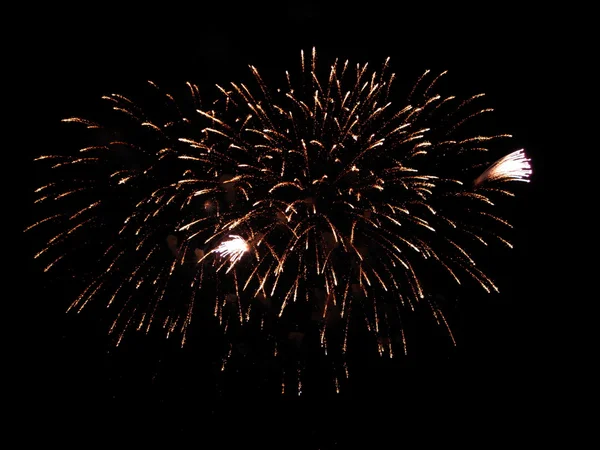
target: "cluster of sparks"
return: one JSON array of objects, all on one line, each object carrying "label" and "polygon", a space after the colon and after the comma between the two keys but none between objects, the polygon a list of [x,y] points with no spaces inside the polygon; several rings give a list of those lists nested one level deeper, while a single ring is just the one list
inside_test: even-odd
[{"label": "cluster of sparks", "polygon": [[[168,336],[178,332],[182,345],[199,302],[212,302],[211,310],[226,331],[235,326],[258,327],[268,335],[269,317],[282,318],[292,303],[305,302],[312,307],[312,324],[319,329],[319,344],[326,353],[334,351],[328,342],[339,342],[335,351],[346,354],[351,318],[355,318],[375,335],[379,354],[393,356],[397,345],[402,354],[408,352],[400,315],[424,302],[454,343],[453,333],[441,309],[426,293],[419,274],[434,263],[458,283],[472,279],[488,292],[499,289],[478,266],[468,248],[494,240],[512,246],[498,231],[512,227],[495,213],[493,197],[514,195],[507,187],[513,181],[529,181],[531,165],[523,150],[515,151],[491,164],[485,160],[493,143],[510,135],[462,135],[466,123],[492,110],[472,108],[483,94],[462,100],[434,92],[443,74],[432,77],[428,71],[419,78],[403,108],[393,108],[389,90],[395,78],[385,61],[380,72],[369,72],[368,65],[332,64],[324,78],[319,76],[314,49],[309,57],[302,52],[299,79],[286,72],[286,88],[272,90],[254,66],[250,68],[257,86],[255,91],[240,82],[217,87],[222,95],[206,109],[201,103],[198,86],[188,83],[191,111],[187,112],[152,82],[149,86],[165,99],[164,109],[155,115],[121,94],[104,97],[122,117],[125,134],[84,118],[68,118],[63,121],[89,128],[96,139],[73,156],[42,156],[60,176],[38,189],[38,203],[53,203],[50,215],[26,229],[52,224],[62,227],[34,257],[47,259],[46,270],[64,264],[67,248],[89,248],[100,253],[94,263],[97,272],[69,309],[79,311],[96,299],[116,311],[110,331],[117,334],[117,345],[129,330],[165,329]],[[349,371],[344,363],[333,379],[336,391]],[[185,272],[183,289],[175,279],[177,272]],[[290,330],[289,339],[302,339],[304,334]],[[203,289],[211,293],[212,300],[195,295]],[[298,368],[297,393],[301,392],[301,374]],[[273,341],[273,356],[278,356],[277,341]],[[233,352],[229,348],[222,367]],[[331,339],[340,331],[341,339]]]},{"label": "cluster of sparks", "polygon": [[223,241],[215,250],[216,252],[229,259],[232,266],[241,259],[244,254],[249,250],[249,248],[245,240],[240,236],[234,235],[229,235],[231,239]]},{"label": "cluster of sparks", "polygon": [[477,186],[485,181],[515,181],[528,182],[532,172],[529,160],[525,155],[524,150],[519,150],[503,157],[494,163],[487,169],[474,181]]}]

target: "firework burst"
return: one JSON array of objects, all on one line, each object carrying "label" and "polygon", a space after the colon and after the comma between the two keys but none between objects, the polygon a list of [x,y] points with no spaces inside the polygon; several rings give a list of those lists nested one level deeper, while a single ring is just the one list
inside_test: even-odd
[{"label": "firework burst", "polygon": [[[355,318],[375,335],[379,354],[391,356],[408,351],[398,316],[426,302],[438,323],[454,338],[443,312],[427,293],[419,275],[435,264],[457,283],[473,280],[489,293],[499,289],[478,266],[469,248],[496,239],[511,246],[495,229],[509,225],[496,214],[492,196],[511,196],[510,181],[527,181],[532,169],[522,149],[488,165],[493,144],[511,137],[505,134],[488,136],[468,134],[466,124],[492,110],[475,107],[482,94],[462,100],[436,93],[441,76],[424,72],[402,107],[393,106],[390,93],[394,78],[386,60],[380,71],[370,71],[367,65],[334,62],[324,76],[319,75],[314,49],[311,55],[302,54],[299,75],[285,74],[284,86],[274,90],[251,65],[255,88],[238,83],[217,87],[221,95],[208,107],[202,106],[196,85],[189,84],[188,111],[151,82],[151,88],[162,96],[164,108],[145,108],[121,94],[105,96],[118,118],[111,126],[76,117],[63,120],[89,129],[94,139],[73,156],[43,156],[57,179],[39,188],[39,203],[52,203],[50,215],[27,229],[59,223],[60,229],[34,257],[46,260],[46,270],[66,264],[65,250],[72,248],[76,254],[94,255],[94,276],[69,309],[79,311],[91,303],[102,302],[115,311],[111,330],[118,344],[129,330],[149,331],[157,327],[180,336],[182,346],[199,303],[197,292],[204,289],[211,293],[210,308],[227,333],[241,327],[257,327],[269,336],[270,317],[282,318],[293,303],[310,305],[312,324],[319,329],[319,344],[325,352],[346,353],[351,319]],[[343,363],[334,384],[347,375],[347,366]],[[278,356],[278,340],[271,340],[273,357]],[[298,323],[287,337],[298,339]],[[179,272],[184,273],[185,283],[175,281]],[[301,392],[301,381],[298,374],[296,391]]]}]

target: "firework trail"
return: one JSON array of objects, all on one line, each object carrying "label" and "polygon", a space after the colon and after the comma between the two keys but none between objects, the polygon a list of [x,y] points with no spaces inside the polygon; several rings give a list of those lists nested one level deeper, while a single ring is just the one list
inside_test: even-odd
[{"label": "firework trail", "polygon": [[[476,107],[483,94],[462,100],[436,93],[441,76],[424,72],[403,107],[392,106],[391,86],[395,78],[385,61],[380,71],[370,71],[367,65],[334,62],[323,75],[317,68],[315,50],[309,55],[302,54],[299,74],[285,73],[285,86],[274,90],[251,65],[255,88],[239,82],[217,87],[220,95],[208,108],[201,103],[198,87],[188,82],[189,99],[181,104],[150,82],[162,108],[146,107],[117,93],[104,97],[115,113],[106,125],[80,117],[63,120],[90,130],[92,138],[76,155],[48,155],[37,159],[50,165],[52,180],[37,190],[40,204],[50,204],[48,216],[27,229],[57,228],[34,258],[46,261],[46,270],[67,264],[66,250],[75,262],[97,254],[90,272],[95,275],[69,309],[80,311],[89,304],[102,302],[115,312],[111,330],[118,344],[129,330],[148,332],[157,327],[180,336],[182,345],[195,312],[210,300],[195,294],[204,289],[211,293],[210,309],[227,333],[242,327],[258,327],[269,335],[270,316],[284,317],[291,304],[309,304],[323,351],[346,353],[350,319],[360,321],[375,335],[379,354],[407,353],[403,330],[393,318],[427,301],[436,321],[454,338],[443,312],[426,294],[420,275],[435,263],[457,283],[473,280],[488,292],[499,290],[478,265],[469,249],[495,239],[511,246],[497,231],[510,225],[497,215],[492,197],[509,195],[511,181],[528,181],[532,169],[522,149],[488,165],[493,144],[511,137],[505,134],[486,136],[468,133],[467,124],[492,110]],[[301,372],[298,368],[297,391],[301,390]],[[340,378],[347,377],[347,366],[343,364]],[[278,346],[274,340],[272,355],[278,357]],[[334,350],[329,342],[340,342]]]},{"label": "firework trail", "polygon": [[477,178],[474,183],[476,186],[481,184],[485,181],[491,181],[495,180],[500,181],[515,181],[528,182],[532,172],[530,165],[530,161],[525,155],[523,150],[519,150],[503,157],[494,163]]}]

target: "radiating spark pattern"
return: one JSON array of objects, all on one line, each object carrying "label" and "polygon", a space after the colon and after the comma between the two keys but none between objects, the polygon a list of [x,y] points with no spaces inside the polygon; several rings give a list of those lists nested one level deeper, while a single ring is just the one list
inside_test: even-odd
[{"label": "radiating spark pattern", "polygon": [[523,150],[518,150],[503,157],[494,163],[475,180],[475,185],[479,185],[485,181],[514,181],[529,182],[532,171],[529,158],[527,158]]},{"label": "radiating spark pattern", "polygon": [[[318,328],[318,344],[326,355],[347,353],[350,319],[375,335],[373,348],[382,355],[407,354],[408,345],[400,316],[421,304],[429,287],[421,279],[435,264],[459,285],[470,278],[488,292],[499,290],[478,265],[470,249],[495,240],[510,246],[495,228],[509,223],[497,216],[494,197],[510,193],[510,181],[529,181],[531,164],[521,149],[500,159],[480,174],[496,142],[505,142],[509,134],[485,136],[470,132],[467,126],[492,110],[478,107],[482,93],[463,100],[437,93],[441,77],[425,72],[413,88],[406,103],[397,105],[390,88],[395,77],[386,60],[380,71],[370,71],[367,65],[334,62],[325,73],[318,69],[315,49],[310,56],[301,53],[301,70],[296,76],[288,71],[276,90],[250,65],[254,86],[236,82],[218,87],[218,99],[205,107],[195,84],[187,83],[189,98],[182,103],[150,82],[154,97],[162,100],[148,106],[118,94],[103,97],[114,111],[105,126],[99,121],[73,117],[63,121],[89,130],[93,139],[73,155],[51,155],[36,159],[49,162],[52,179],[39,188],[41,205],[53,199],[53,212],[27,229],[62,226],[35,257],[44,259],[53,249],[62,253],[47,260],[46,269],[58,270],[68,259],[61,256],[70,247],[87,262],[92,254],[95,274],[69,309],[77,311],[103,300],[114,313],[111,329],[120,343],[125,333],[163,328],[167,336],[180,333],[182,346],[194,314],[207,308],[227,333],[255,325],[268,338],[277,319],[294,319],[291,305],[307,304],[312,312],[310,324]],[[435,320],[455,343],[448,321],[438,306],[427,299]],[[349,373],[346,362],[333,378],[336,392]],[[304,334],[294,331],[289,339],[301,346]],[[300,368],[295,378],[298,396],[302,391]],[[233,357],[231,346],[221,368]],[[276,343],[271,354],[281,357]],[[200,289],[211,295],[198,296]]]},{"label": "radiating spark pattern", "polygon": [[230,235],[228,240],[223,241],[215,250],[218,253],[227,258],[234,264],[241,259],[244,254],[249,250],[248,244],[246,242],[242,237],[235,235]]}]

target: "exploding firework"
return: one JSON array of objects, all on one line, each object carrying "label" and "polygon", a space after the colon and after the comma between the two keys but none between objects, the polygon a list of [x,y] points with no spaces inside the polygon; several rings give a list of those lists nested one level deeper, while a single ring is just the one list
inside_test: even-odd
[{"label": "exploding firework", "polygon": [[[63,121],[89,129],[93,139],[74,155],[53,155],[37,158],[50,164],[53,180],[38,189],[40,205],[51,203],[50,214],[27,229],[60,226],[34,258],[46,260],[45,270],[58,269],[72,257],[77,262],[93,256],[92,277],[69,309],[81,312],[87,305],[102,302],[115,312],[111,328],[118,344],[129,331],[166,330],[167,336],[179,334],[182,346],[195,313],[206,303],[227,334],[251,326],[271,337],[277,319],[284,319],[292,304],[309,305],[311,322],[318,330],[318,345],[327,353],[346,354],[351,321],[362,323],[375,337],[380,355],[408,352],[400,315],[425,302],[454,343],[452,332],[441,308],[428,296],[420,275],[436,265],[458,284],[471,279],[488,292],[499,289],[477,264],[470,248],[494,240],[511,245],[498,231],[511,226],[496,213],[492,197],[513,195],[508,189],[512,181],[528,181],[532,169],[522,149],[489,164],[493,144],[511,137],[505,134],[487,136],[468,133],[466,125],[492,109],[475,107],[482,93],[463,100],[435,93],[443,73],[434,77],[427,71],[418,80],[402,108],[393,107],[391,89],[394,78],[386,60],[380,71],[370,71],[366,65],[333,62],[324,78],[317,70],[315,50],[310,56],[301,55],[301,69],[296,77],[286,72],[284,86],[274,90],[251,65],[256,89],[237,82],[217,89],[221,93],[211,107],[203,107],[197,86],[189,82],[188,110],[150,82],[163,108],[145,107],[122,95],[105,96],[116,116],[109,125],[82,118],[68,118]],[[302,341],[302,326],[290,318],[289,340]],[[341,375],[334,375],[335,388],[348,373],[346,364],[341,364]],[[278,356],[278,339],[269,339],[274,358]],[[223,361],[223,369],[232,353],[230,348]],[[301,392],[300,375],[295,390]]]},{"label": "exploding firework", "polygon": [[532,173],[529,160],[525,155],[523,150],[519,150],[503,157],[494,163],[487,169],[475,180],[474,184],[479,185],[486,181],[490,181],[494,180],[501,181],[514,181],[529,182],[529,178]]},{"label": "exploding firework", "polygon": [[247,244],[243,238],[239,236],[235,235],[230,235],[230,240],[223,241],[215,250],[215,251],[223,256],[228,257],[231,263],[231,268],[238,261],[242,258],[242,257],[249,249]]}]

